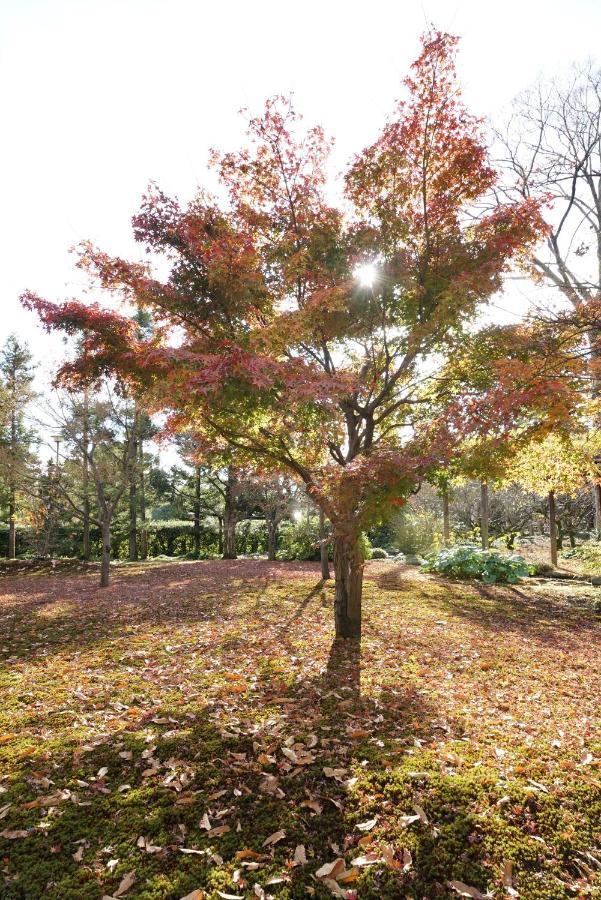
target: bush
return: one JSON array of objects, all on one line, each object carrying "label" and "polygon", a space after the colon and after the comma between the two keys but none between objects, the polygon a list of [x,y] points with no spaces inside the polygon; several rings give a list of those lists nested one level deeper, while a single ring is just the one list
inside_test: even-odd
[{"label": "bush", "polygon": [[530,570],[522,556],[515,554],[505,555],[493,550],[483,550],[472,545],[460,545],[453,548],[443,550],[428,557],[422,568],[424,572],[430,572],[457,578],[476,578],[490,584],[497,582],[517,583],[520,578],[530,575]]},{"label": "bush", "polygon": [[373,547],[371,553],[371,559],[385,559],[390,558],[386,550],[382,548],[378,547]]}]

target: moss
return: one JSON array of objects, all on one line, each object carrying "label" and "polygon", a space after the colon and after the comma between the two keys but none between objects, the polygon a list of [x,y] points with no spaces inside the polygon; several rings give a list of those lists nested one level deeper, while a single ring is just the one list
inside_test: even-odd
[{"label": "moss", "polygon": [[[126,896],[132,900],[177,900],[199,887],[213,900],[219,891],[252,897],[255,881],[278,899],[332,896],[312,874],[325,862],[391,847],[399,860],[406,848],[414,861],[406,873],[381,863],[361,870],[353,886],[361,898],[451,898],[447,880],[457,879],[501,897],[503,862],[513,861],[514,885],[524,900],[556,900],[573,896],[572,884],[586,896],[601,897],[601,872],[585,862],[601,841],[601,790],[595,761],[598,757],[599,622],[582,606],[534,585],[519,589],[450,586],[384,562],[369,564],[365,589],[365,632],[361,650],[346,642],[331,642],[331,586],[325,594],[316,567],[280,567],[276,578],[266,564],[217,562],[142,567],[116,577],[112,594],[95,594],[86,576],[55,576],[42,589],[38,575],[0,601],[1,624],[12,637],[0,665],[0,786],[1,830],[28,830],[28,837],[0,840],[1,896],[11,900],[98,898],[112,893],[129,870],[138,877]],[[250,850],[261,856],[256,869],[245,867],[235,854]],[[306,847],[307,866],[289,867],[296,844]],[[209,835],[201,823],[206,812],[212,827],[228,824],[228,833]],[[281,829],[286,837],[264,847],[265,840]],[[148,852],[137,844],[141,836],[158,849]],[[409,821],[418,808],[428,820]],[[72,858],[83,839],[82,861]]]}]

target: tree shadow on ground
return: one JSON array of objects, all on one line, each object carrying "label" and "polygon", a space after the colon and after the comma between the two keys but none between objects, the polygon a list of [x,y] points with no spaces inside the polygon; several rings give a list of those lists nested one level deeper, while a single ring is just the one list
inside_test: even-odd
[{"label": "tree shadow on ground", "polygon": [[[173,626],[207,622],[235,616],[240,600],[259,594],[254,610],[259,611],[263,604],[260,598],[269,586],[281,584],[283,575],[290,579],[290,603],[296,603],[299,584],[314,576],[319,564],[300,564],[272,563],[261,560],[219,560],[152,567],[135,572],[124,571],[114,575],[108,588],[101,589],[89,575],[49,579],[32,577],[0,579],[0,636],[0,658],[23,661],[40,655],[40,647],[57,652],[83,648],[121,638],[123,622],[129,630],[145,626]],[[249,616],[245,622],[245,629],[250,632],[261,626]],[[314,595],[311,591],[295,614],[299,616]],[[285,581],[280,592],[284,612],[287,605]]]},{"label": "tree shadow on ground", "polygon": [[[426,723],[432,714],[424,700],[418,710],[412,695],[405,709],[387,718],[378,703],[360,693],[361,650],[358,641],[334,641],[319,675],[299,679],[283,692],[268,679],[242,699],[227,683],[216,697],[157,708],[97,740],[68,740],[14,762],[5,802],[14,804],[1,825],[26,833],[24,837],[0,841],[5,867],[7,900],[28,900],[43,895],[53,900],[96,900],[100,892],[112,893],[127,872],[136,871],[136,880],[127,897],[178,899],[201,886],[213,898],[216,890],[250,896],[255,882],[264,885],[272,877],[284,879],[269,886],[269,894],[301,898],[311,886],[317,898],[331,897],[331,890],[311,876],[315,869],[338,856],[360,853],[361,831],[357,830],[358,800],[349,778],[381,775],[390,761],[391,738],[408,738],[416,714]],[[395,873],[393,887],[382,892],[383,882],[360,893],[363,898],[395,897],[401,883]],[[290,868],[295,846],[304,845],[309,863]],[[240,870],[249,887],[232,881],[234,869]],[[286,834],[271,844],[268,839],[279,831]],[[254,652],[251,639],[240,652]],[[73,858],[82,846],[82,859]],[[207,832],[205,814],[213,830]],[[116,859],[113,871],[106,865]],[[250,861],[256,869],[243,867]]]}]

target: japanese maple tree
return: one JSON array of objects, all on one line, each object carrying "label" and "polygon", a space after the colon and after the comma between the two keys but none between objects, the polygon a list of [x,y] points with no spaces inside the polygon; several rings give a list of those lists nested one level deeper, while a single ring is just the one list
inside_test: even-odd
[{"label": "japanese maple tree", "polygon": [[509,379],[466,398],[461,384],[439,376],[480,304],[500,289],[504,272],[538,239],[542,225],[537,204],[528,198],[500,206],[492,200],[496,176],[489,164],[478,121],[467,112],[459,97],[454,66],[457,38],[434,31],[422,38],[422,50],[405,82],[406,95],[375,142],[356,157],[347,172],[340,209],[328,202],[325,167],[330,145],[321,128],[304,129],[291,104],[282,98],[270,99],[262,116],[249,121],[249,145],[239,152],[212,156],[228,199],[221,202],[202,192],[185,208],[153,186],[132,223],[138,241],[170,262],[170,277],[160,281],[148,265],[113,258],[87,244],[81,248],[80,263],[101,286],[152,312],[155,329],[151,337],[140,337],[125,314],[75,301],[56,305],[27,293],[23,302],[36,309],[47,326],[84,334],[85,355],[62,367],[63,381],[115,372],[142,393],[146,407],[169,412],[169,430],[199,434],[210,445],[229,446],[255,466],[296,476],[333,525],[336,635],[356,638],[361,630],[362,560],[359,533],[405,500],[432,468],[442,463],[471,429],[514,427],[530,395],[514,391]]}]

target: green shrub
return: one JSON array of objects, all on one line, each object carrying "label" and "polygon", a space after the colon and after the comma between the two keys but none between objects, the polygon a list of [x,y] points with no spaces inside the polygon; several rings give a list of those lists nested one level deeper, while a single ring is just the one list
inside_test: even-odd
[{"label": "green shrub", "polygon": [[371,553],[371,559],[385,559],[390,558],[386,550],[382,548],[378,547],[373,547]]},{"label": "green shrub", "polygon": [[490,584],[497,582],[517,583],[520,578],[530,575],[530,570],[522,556],[515,554],[506,555],[494,550],[483,550],[472,545],[460,545],[455,547],[443,550],[429,556],[422,568],[424,571],[457,578],[476,578]]}]

